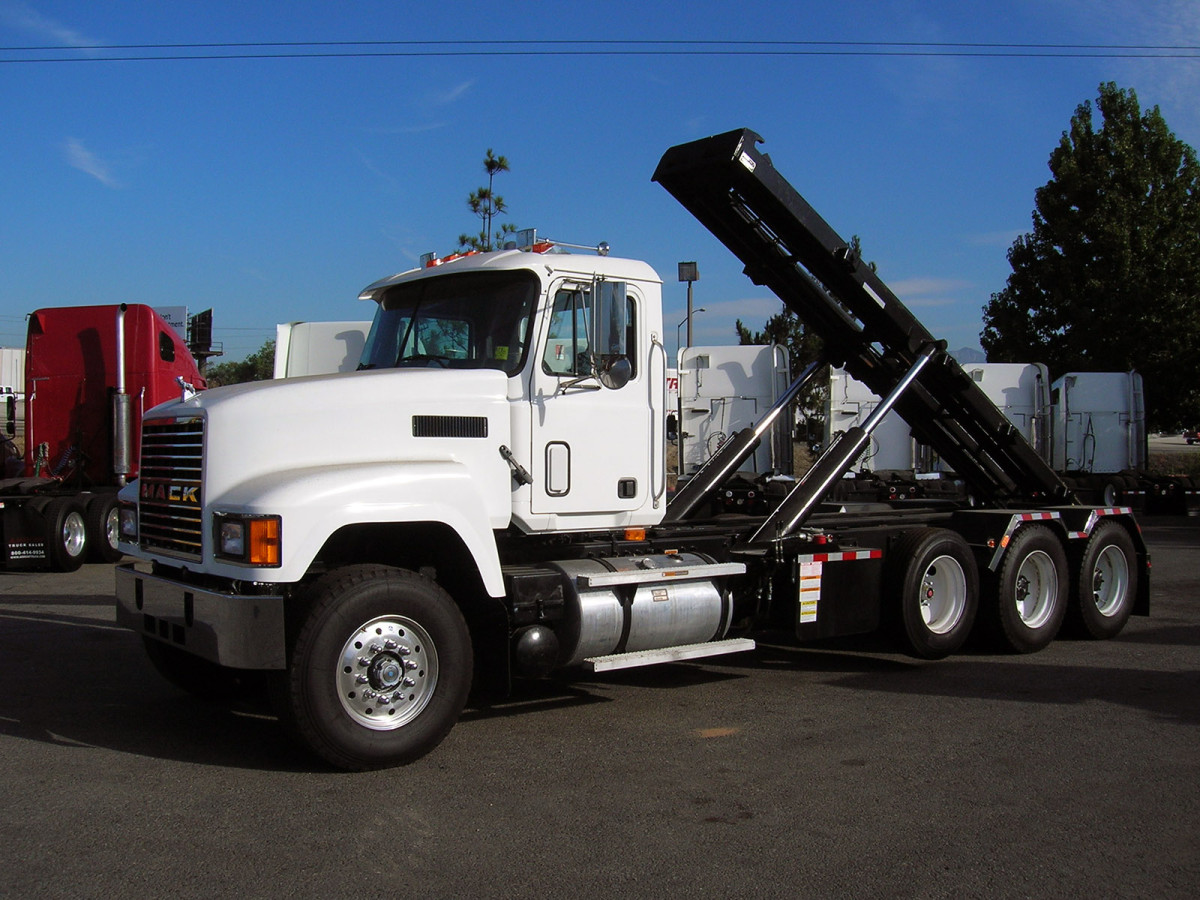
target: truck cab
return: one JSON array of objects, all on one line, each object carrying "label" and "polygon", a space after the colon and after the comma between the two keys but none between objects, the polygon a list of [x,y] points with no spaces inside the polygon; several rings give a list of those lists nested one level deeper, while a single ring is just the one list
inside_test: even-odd
[{"label": "truck cab", "polygon": [[661,340],[660,279],[646,263],[607,256],[544,252],[512,251],[457,256],[374,283],[360,295],[379,304],[362,359],[364,368],[490,369],[505,374],[510,436],[501,442],[510,449],[513,471],[529,473],[512,479],[511,502],[513,524],[527,532],[648,525],[661,520],[665,488],[664,388],[665,353]]},{"label": "truck cab", "polygon": [[[473,558],[489,590],[502,594],[494,531],[512,528],[526,534],[654,525],[665,509],[665,353],[661,339],[660,279],[646,263],[603,255],[566,254],[543,242],[534,249],[465,254],[437,260],[371,284],[359,296],[377,305],[358,371],[217,388],[164,406],[147,419],[147,453],[190,440],[193,476],[183,479],[168,457],[124,494],[123,535],[128,550],[165,565],[237,579],[292,583],[352,541],[343,529],[436,522],[449,528]],[[272,531],[270,554],[253,555],[247,539],[252,528]]]}]

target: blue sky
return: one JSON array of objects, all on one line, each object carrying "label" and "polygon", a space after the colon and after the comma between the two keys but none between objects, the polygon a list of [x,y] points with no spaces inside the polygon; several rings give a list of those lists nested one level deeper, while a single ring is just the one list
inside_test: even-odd
[{"label": "blue sky", "polygon": [[[25,314],[41,306],[131,302],[214,310],[214,330],[231,360],[255,351],[283,321],[370,318],[371,309],[354,298],[366,283],[412,266],[423,251],[451,252],[460,233],[478,229],[464,198],[484,180],[481,162],[487,147],[507,156],[513,169],[496,181],[516,225],[574,244],[610,243],[614,254],[647,259],[664,279],[668,347],[685,312],[685,288],[676,281],[676,262],[697,260],[695,343],[732,343],[736,317],[757,329],[781,304],[743,276],[735,259],[650,178],[662,151],[677,143],[743,126],[759,131],[778,169],[845,238],[857,233],[884,281],[951,347],[977,346],[983,304],[1006,282],[1006,248],[1030,226],[1034,190],[1048,179],[1047,159],[1079,102],[1094,100],[1102,80],[1135,89],[1144,108],[1158,105],[1176,135],[1196,147],[1200,137],[1200,4],[1192,0],[965,0],[726,3],[657,4],[641,2],[487,4],[163,2],[0,0],[0,308],[0,346],[22,345]],[[109,56],[229,54],[234,50],[100,50],[100,45],[384,41],[486,41],[672,41],[671,46],[540,44],[540,50],[603,49],[605,53],[414,55],[432,50],[512,51],[513,44],[289,48],[290,52],[406,51],[382,57],[103,61]],[[962,56],[963,44],[1186,47],[1192,58],[1129,58],[1145,51],[1061,51],[1055,56]],[[855,47],[812,46],[813,54],[689,54],[662,50],[757,50],[748,45],[693,42],[858,41]],[[881,42],[925,44],[880,56]]]}]

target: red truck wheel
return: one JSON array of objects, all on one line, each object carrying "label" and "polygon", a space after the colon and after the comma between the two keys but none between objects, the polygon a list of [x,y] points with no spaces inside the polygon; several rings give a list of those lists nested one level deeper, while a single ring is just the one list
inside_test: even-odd
[{"label": "red truck wheel", "polygon": [[433,581],[411,571],[381,566],[350,566],[321,577],[308,593],[309,609],[294,642],[288,671],[276,674],[273,692],[282,719],[315,753],[339,768],[357,770],[380,768],[410,762],[435,748],[452,728],[462,711],[472,679],[472,646],[466,623],[451,597]]}]

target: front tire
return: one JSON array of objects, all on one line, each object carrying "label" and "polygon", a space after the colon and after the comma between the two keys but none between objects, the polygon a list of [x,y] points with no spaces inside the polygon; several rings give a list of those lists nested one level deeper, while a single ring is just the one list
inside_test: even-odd
[{"label": "front tire", "polygon": [[950,530],[929,528],[904,533],[888,553],[891,559],[887,581],[890,595],[886,600],[895,631],[910,654],[922,659],[940,659],[959,649],[970,634],[978,608],[979,578],[973,552],[962,537]]},{"label": "front tire", "polygon": [[1043,649],[1054,639],[1062,623],[1067,608],[1067,560],[1062,544],[1049,528],[1038,524],[1020,529],[1010,543],[984,608],[993,639],[1002,647],[1018,653],[1031,653]]},{"label": "front tire", "polygon": [[450,731],[462,711],[472,680],[472,647],[466,623],[451,597],[431,580],[408,570],[366,565],[335,570],[317,581],[308,593],[309,605],[294,642],[288,669],[279,675],[275,695],[281,717],[317,755],[339,768],[359,771],[408,763],[433,750]]},{"label": "front tire", "polygon": [[1068,622],[1073,633],[1097,639],[1109,639],[1120,633],[1130,616],[1137,592],[1137,575],[1136,553],[1132,539],[1124,528],[1114,522],[1104,522],[1097,527],[1088,542],[1082,558],[1068,615]]}]

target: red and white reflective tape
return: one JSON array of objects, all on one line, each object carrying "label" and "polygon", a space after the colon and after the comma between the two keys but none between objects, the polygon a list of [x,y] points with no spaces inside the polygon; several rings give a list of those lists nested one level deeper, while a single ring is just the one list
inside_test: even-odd
[{"label": "red and white reflective tape", "polygon": [[1132,507],[1113,507],[1111,508],[1101,508],[1093,509],[1088,518],[1084,531],[1080,532],[1076,531],[1068,533],[1070,539],[1084,539],[1090,537],[1091,533],[1101,518],[1108,516],[1119,515],[1128,515],[1132,514]]},{"label": "red and white reflective tape", "polygon": [[882,558],[882,550],[876,549],[867,550],[849,551],[800,555],[796,559],[801,563],[814,563],[856,561]]}]

